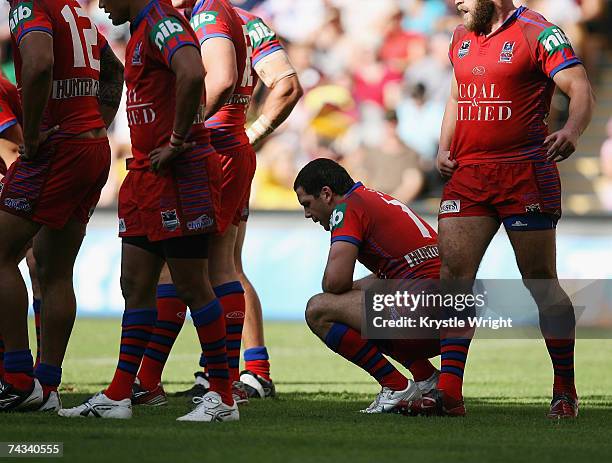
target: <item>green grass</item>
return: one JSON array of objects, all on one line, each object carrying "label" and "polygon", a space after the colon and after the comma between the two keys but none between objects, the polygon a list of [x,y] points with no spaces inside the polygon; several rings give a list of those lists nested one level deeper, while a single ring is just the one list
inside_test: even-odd
[{"label": "green grass", "polygon": [[[196,461],[206,462],[225,461],[273,462],[314,461],[352,462],[407,461],[540,461],[605,461],[611,456],[612,381],[609,358],[612,340],[578,340],[576,370],[582,408],[580,418],[574,422],[553,423],[545,418],[550,391],[552,372],[543,342],[534,340],[476,340],[471,347],[465,387],[468,415],[465,419],[411,418],[395,415],[365,416],[356,412],[371,401],[378,388],[368,375],[329,351],[302,324],[269,323],[266,332],[272,363],[272,372],[279,394],[278,399],[254,401],[241,408],[241,421],[237,423],[211,424],[176,423],[175,418],[189,410],[184,399],[171,399],[169,406],[158,408],[136,408],[132,421],[65,419],[37,414],[0,415],[0,441],[63,441],[65,460],[96,462],[141,461],[145,462]],[[65,406],[72,406],[107,385],[114,371],[119,339],[118,320],[78,320],[64,366],[63,402]],[[164,379],[168,392],[189,387],[199,357],[194,328],[186,325],[170,358]]]}]

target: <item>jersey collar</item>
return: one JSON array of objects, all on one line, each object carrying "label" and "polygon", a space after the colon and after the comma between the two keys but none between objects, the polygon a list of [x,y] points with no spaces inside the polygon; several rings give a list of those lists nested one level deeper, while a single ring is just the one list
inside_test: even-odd
[{"label": "jersey collar", "polygon": [[524,6],[520,6],[515,10],[511,16],[507,18],[505,22],[496,31],[484,36],[484,37],[488,38],[493,36],[497,34],[499,32],[503,30],[504,30],[520,16],[522,15],[525,10],[527,10],[528,9]]},{"label": "jersey collar", "polygon": [[151,0],[138,14],[131,23],[130,26],[130,32],[133,34],[140,24],[152,8],[153,6],[157,1],[158,0]]},{"label": "jersey collar", "polygon": [[355,190],[362,186],[363,186],[362,182],[356,182],[351,188],[344,196],[345,199],[349,197]]}]

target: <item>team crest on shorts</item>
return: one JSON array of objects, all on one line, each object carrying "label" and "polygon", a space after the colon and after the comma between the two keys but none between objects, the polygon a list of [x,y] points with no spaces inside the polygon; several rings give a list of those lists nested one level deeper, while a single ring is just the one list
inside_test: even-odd
[{"label": "team crest on shorts", "polygon": [[127,228],[126,226],[125,219],[123,218],[119,218],[119,223],[118,225],[119,233],[123,233],[126,232]]},{"label": "team crest on shorts", "polygon": [[514,50],[516,42],[506,41],[504,44],[500,53],[500,58],[499,62],[502,63],[512,63],[513,55]]},{"label": "team crest on shorts", "polygon": [[162,223],[163,227],[168,231],[172,232],[178,229],[180,225],[180,221],[179,221],[176,209],[172,209],[174,210],[161,211]]},{"label": "team crest on shorts", "polygon": [[446,201],[442,201],[439,210],[439,214],[453,213],[457,213],[460,212],[460,200],[444,200]]},{"label": "team crest on shorts", "polygon": [[471,44],[471,40],[464,40],[461,45],[458,51],[458,56],[459,58],[463,58],[469,54]]}]

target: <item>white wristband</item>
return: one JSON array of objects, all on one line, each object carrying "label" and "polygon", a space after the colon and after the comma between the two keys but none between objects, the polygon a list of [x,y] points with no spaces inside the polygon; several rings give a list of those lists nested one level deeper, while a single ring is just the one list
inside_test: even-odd
[{"label": "white wristband", "polygon": [[263,114],[247,129],[246,133],[250,143],[252,144],[260,139],[265,137],[270,134],[275,130],[274,126],[267,116]]}]

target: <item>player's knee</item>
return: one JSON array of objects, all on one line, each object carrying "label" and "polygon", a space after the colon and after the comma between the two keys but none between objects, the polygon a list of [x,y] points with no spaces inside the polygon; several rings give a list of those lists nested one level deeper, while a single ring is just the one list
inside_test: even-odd
[{"label": "player's knee", "polygon": [[318,294],[310,298],[307,304],[305,313],[305,317],[306,321],[310,328],[314,330],[319,325],[324,321],[325,310],[322,304],[322,294]]},{"label": "player's knee", "polygon": [[133,275],[127,274],[122,274],[120,277],[120,285],[123,297],[125,300],[128,306],[135,305],[144,305],[146,300],[150,299],[150,293],[155,294],[154,289],[151,285],[144,281],[141,281]]},{"label": "player's knee", "polygon": [[475,279],[476,275],[476,271],[457,262],[442,262],[440,270],[440,278],[444,280],[466,279],[471,280]]}]

